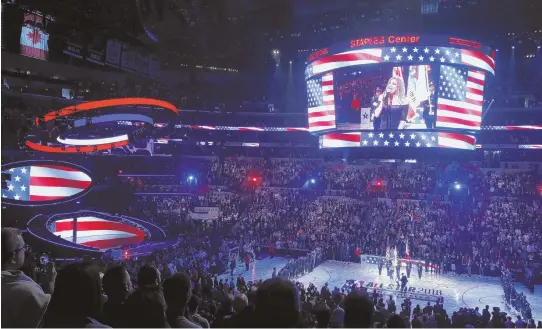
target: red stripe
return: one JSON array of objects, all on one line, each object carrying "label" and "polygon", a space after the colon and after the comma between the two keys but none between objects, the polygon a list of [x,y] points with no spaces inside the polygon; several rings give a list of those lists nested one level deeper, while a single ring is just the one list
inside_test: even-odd
[{"label": "red stripe", "polygon": [[113,99],[94,101],[89,102],[72,106],[65,107],[58,111],[53,111],[45,114],[44,119],[45,122],[51,121],[60,116],[65,116],[84,111],[92,110],[100,108],[127,105],[146,105],[160,107],[167,109],[178,115],[178,109],[172,104],[168,102],[160,100],[147,98],[119,98],[117,99]]},{"label": "red stripe", "polygon": [[75,146],[65,148],[52,146],[42,145],[30,141],[26,141],[26,146],[34,150],[43,152],[56,153],[84,153],[110,149],[124,146],[129,144],[128,140],[114,143],[102,144],[95,146],[81,146],[73,147]]},{"label": "red stripe", "polygon": [[471,110],[463,107],[459,107],[445,104],[439,104],[438,106],[438,110],[445,110],[456,113],[460,114],[464,114],[480,116],[481,118],[481,113],[476,111]]},{"label": "red stripe", "polygon": [[[494,71],[495,69],[495,64],[488,55],[486,55],[476,51],[466,50],[467,49],[463,49],[461,50],[463,55],[468,55],[476,58],[483,61],[489,65]],[[461,61],[465,62],[464,60]]]},{"label": "red stripe", "polygon": [[506,129],[509,130],[537,130],[542,129],[542,125],[529,125],[527,126],[506,126]]},{"label": "red stripe", "polygon": [[471,99],[472,98],[467,97],[466,100],[467,103],[478,106],[483,106],[483,101]]},{"label": "red stripe", "polygon": [[331,115],[335,115],[335,111],[333,110],[326,110],[322,111],[310,113],[308,115],[309,118],[321,117]]},{"label": "red stripe", "polygon": [[52,165],[41,164],[39,165],[34,165],[34,167],[47,168],[55,169],[59,170],[77,172],[81,170],[77,170],[79,169],[64,166]]},{"label": "red stripe", "polygon": [[469,144],[474,145],[475,141],[475,137],[470,135],[454,133],[445,133],[442,132],[438,133],[439,138],[440,137],[448,138],[456,140],[465,142]]},{"label": "red stripe", "polygon": [[91,181],[81,181],[62,178],[44,177],[30,177],[30,186],[37,186],[60,187],[66,187],[84,189],[88,188],[91,184]]},{"label": "red stripe", "polygon": [[333,86],[333,80],[326,81],[322,80],[322,84],[320,85],[325,86]]},{"label": "red stripe", "polygon": [[334,91],[332,90],[325,90],[327,91],[323,91],[323,96],[332,96],[334,95]]},{"label": "red stripe", "polygon": [[479,42],[467,40],[459,38],[450,37],[449,40],[449,42],[450,44],[467,46],[480,49],[481,48],[481,44]]},{"label": "red stripe", "polygon": [[84,231],[105,230],[120,231],[145,236],[144,232],[135,227],[130,225],[117,222],[108,221],[104,222],[100,221],[85,221],[81,222],[77,222],[77,231]]},{"label": "red stripe", "polygon": [[440,123],[452,123],[467,126],[467,127],[478,128],[481,126],[481,123],[463,119],[448,117],[438,116],[437,121]]},{"label": "red stripe", "polygon": [[332,105],[336,104],[334,102],[334,100],[330,100],[332,101],[324,101],[323,104],[325,106]]},{"label": "red stripe", "polygon": [[360,142],[361,140],[361,135],[359,134],[328,134],[324,136],[325,139],[330,140],[334,140],[350,142]]},{"label": "red stripe", "polygon": [[335,126],[335,122],[334,120],[332,121],[327,121],[315,122],[309,123],[309,127],[311,128],[316,127],[333,127]]},{"label": "red stripe", "polygon": [[55,224],[55,232],[70,231],[74,230],[73,229],[73,219],[72,221],[64,222],[60,222],[56,221]]},{"label": "red stripe", "polygon": [[469,94],[470,93],[478,95],[483,96],[483,90],[478,89],[469,87],[468,86],[466,90]]},{"label": "red stripe", "polygon": [[365,53],[351,53],[347,54],[339,54],[326,57],[318,60],[312,63],[312,67],[319,65],[328,63],[341,62],[346,62],[362,60],[373,60],[377,62],[381,62],[381,57]]},{"label": "red stripe", "polygon": [[93,247],[99,249],[108,249],[126,245],[137,244],[143,242],[144,238],[143,236],[136,236],[134,237],[121,238],[102,240],[90,241],[82,243],[81,244],[89,247]]},{"label": "red stripe", "polygon": [[70,196],[46,196],[34,195],[30,195],[30,201],[48,201],[60,199],[64,198],[68,198]]},{"label": "red stripe", "polygon": [[483,86],[484,86],[485,82],[486,81],[482,80],[469,76],[468,75],[467,81]]}]

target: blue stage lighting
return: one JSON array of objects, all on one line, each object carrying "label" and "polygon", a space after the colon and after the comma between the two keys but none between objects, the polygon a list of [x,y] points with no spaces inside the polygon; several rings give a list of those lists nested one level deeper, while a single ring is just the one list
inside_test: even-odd
[{"label": "blue stage lighting", "polygon": [[316,183],[315,179],[312,179],[309,181],[313,184],[315,184]]},{"label": "blue stage lighting", "polygon": [[188,175],[188,180],[191,181],[194,179],[194,176],[190,175],[189,177]]},{"label": "blue stage lighting", "polygon": [[455,188],[456,190],[460,190],[461,189],[461,185],[459,183],[455,183]]}]

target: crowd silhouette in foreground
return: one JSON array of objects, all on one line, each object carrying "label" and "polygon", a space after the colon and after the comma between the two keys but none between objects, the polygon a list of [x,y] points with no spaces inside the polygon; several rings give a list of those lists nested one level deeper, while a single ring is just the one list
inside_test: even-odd
[{"label": "crowd silhouette in foreground", "polygon": [[265,280],[244,282],[244,278],[223,282],[205,272],[185,271],[170,273],[165,278],[156,266],[145,264],[139,267],[135,277],[131,276],[126,265],[113,265],[108,267],[102,277],[100,265],[88,260],[65,265],[57,270],[54,266],[46,266],[39,285],[21,271],[27,263],[25,257],[26,245],[19,231],[11,228],[2,228],[2,327],[85,327],[92,328],[121,327],[158,328],[164,327],[185,328],[231,328],[266,327],[341,328],[380,327],[397,328],[498,327],[537,328],[536,320],[508,316],[497,308],[473,309],[446,310],[440,302],[414,305],[409,298],[401,300],[375,292],[369,294],[366,289],[353,286],[346,291],[336,287],[332,291],[326,284],[319,290],[312,283],[306,288],[301,284],[279,276]]}]

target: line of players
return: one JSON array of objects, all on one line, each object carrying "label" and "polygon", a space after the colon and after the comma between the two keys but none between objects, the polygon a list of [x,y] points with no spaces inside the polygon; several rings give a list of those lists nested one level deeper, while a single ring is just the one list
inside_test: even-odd
[{"label": "line of players", "polygon": [[[406,291],[406,286],[410,277],[412,270],[413,265],[417,266],[418,277],[421,281],[423,271],[425,266],[425,272],[431,271],[432,274],[434,270],[436,274],[440,274],[440,267],[436,267],[432,266],[427,263],[423,264],[422,262],[406,261],[406,274],[401,272],[402,266],[402,262],[397,262],[394,270],[393,262],[391,259],[386,261],[384,258],[379,258],[378,263],[377,262],[378,267],[379,275],[382,275],[382,271],[384,266],[386,267],[387,275],[392,281],[394,280],[401,284],[401,291]],[[394,278],[394,271],[396,275],[396,278]]]}]

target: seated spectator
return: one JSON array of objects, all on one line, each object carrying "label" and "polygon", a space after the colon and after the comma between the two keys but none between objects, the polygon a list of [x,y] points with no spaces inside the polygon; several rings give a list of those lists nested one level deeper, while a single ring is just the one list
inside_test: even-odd
[{"label": "seated spectator", "polygon": [[161,285],[161,273],[156,267],[148,265],[144,265],[144,266],[140,268],[138,273],[137,280],[138,285],[139,289],[146,288],[159,288]]},{"label": "seated spectator", "polygon": [[363,296],[360,292],[354,291],[347,296],[344,303],[345,307],[344,326],[346,328],[367,328],[372,327],[373,323],[373,312],[374,308],[373,304],[368,297]]},{"label": "seated spectator", "polygon": [[124,317],[120,327],[127,328],[169,328],[166,316],[166,304],[162,292],[157,289],[138,289],[129,296],[123,306],[123,314],[129,315]]},{"label": "seated spectator", "polygon": [[103,298],[101,291],[101,282],[99,270],[91,264],[85,263],[73,263],[60,270],[55,285],[55,289],[44,317],[43,322],[43,327],[48,328],[60,328],[64,327],[87,328],[105,328],[109,327],[97,321],[101,317]]},{"label": "seated spectator", "polygon": [[403,320],[401,317],[401,316],[395,314],[388,318],[388,319],[386,327],[389,328],[405,328],[405,325]]},{"label": "seated spectator", "polygon": [[209,322],[203,317],[199,314],[198,313],[198,309],[201,302],[200,298],[194,295],[192,295],[189,302],[188,307],[188,317],[190,321],[199,325],[203,328],[210,328]]},{"label": "seated spectator", "polygon": [[329,324],[331,316],[331,311],[327,304],[323,303],[319,304],[319,306],[318,304],[313,312],[315,315],[317,323],[317,328],[327,328]]},{"label": "seated spectator", "polygon": [[300,316],[300,303],[298,290],[294,283],[280,278],[268,279],[260,285],[257,292],[255,307],[255,318],[257,327],[278,328],[292,328],[298,325]]},{"label": "seated spectator", "polygon": [[132,291],[132,283],[129,275],[124,266],[116,266],[107,270],[102,280],[103,289],[107,297],[107,301],[104,306],[103,312],[104,316],[104,322],[113,327],[119,327],[122,320],[123,315],[121,311],[124,303]]},{"label": "seated spectator", "polygon": [[163,285],[164,295],[167,306],[167,318],[169,325],[173,328],[200,328],[200,326],[190,321],[184,316],[191,296],[191,290],[192,286],[190,278],[187,274],[181,273],[177,273],[165,280]]},{"label": "seated spectator", "polygon": [[[2,314],[1,327],[37,327],[46,309],[51,297],[50,295],[45,293],[41,287],[29,277],[22,272],[21,269],[25,261],[25,255],[26,245],[21,235],[19,230],[12,228],[2,228],[1,232],[2,254],[2,277],[1,281],[2,293]],[[53,266],[51,266],[49,275],[46,276],[47,281],[45,286],[52,290],[55,281],[56,273]]]}]

